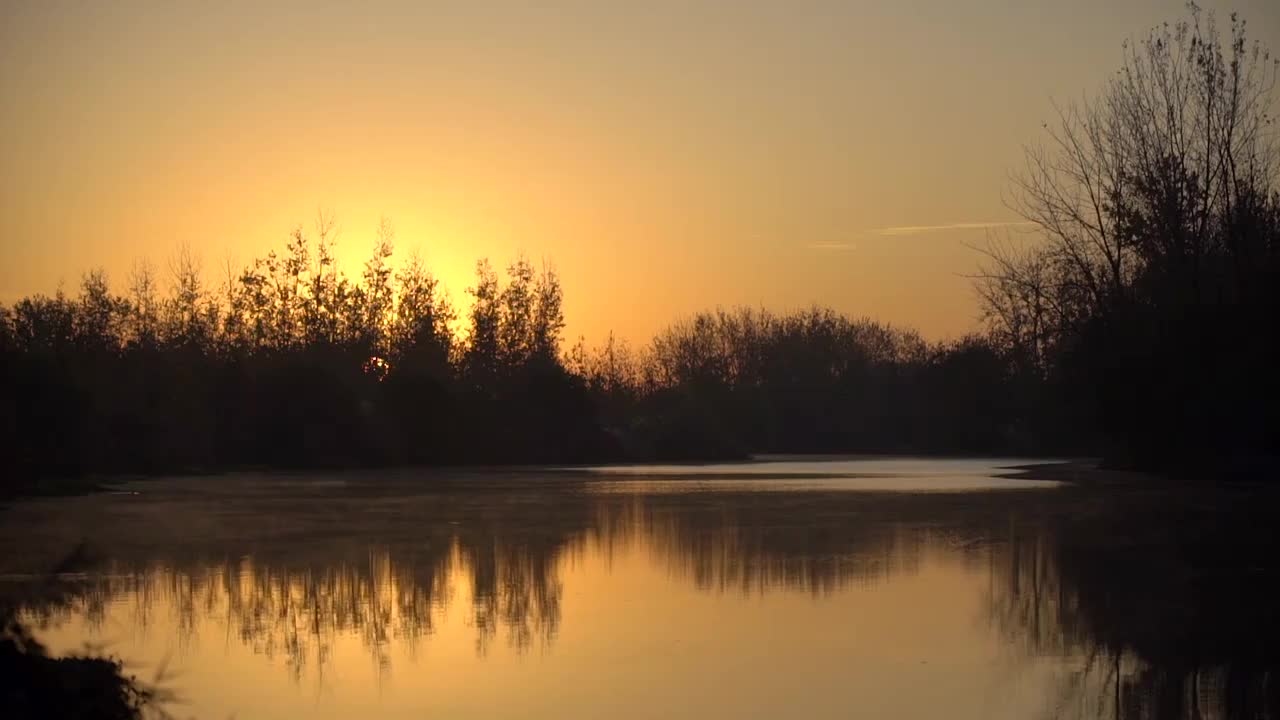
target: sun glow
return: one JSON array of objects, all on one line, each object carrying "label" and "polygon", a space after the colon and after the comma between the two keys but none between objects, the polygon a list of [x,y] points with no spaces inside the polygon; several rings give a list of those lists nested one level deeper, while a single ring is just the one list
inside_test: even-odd
[{"label": "sun glow", "polygon": [[372,356],[363,364],[363,370],[366,374],[375,378],[379,382],[384,381],[391,370],[391,364],[383,358],[376,356]]}]

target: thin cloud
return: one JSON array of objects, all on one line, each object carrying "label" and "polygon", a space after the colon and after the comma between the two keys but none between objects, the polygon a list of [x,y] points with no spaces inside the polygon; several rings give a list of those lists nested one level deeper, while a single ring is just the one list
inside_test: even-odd
[{"label": "thin cloud", "polygon": [[856,243],[848,242],[817,242],[806,245],[807,249],[822,251],[850,251],[858,249]]},{"label": "thin cloud", "polygon": [[940,232],[963,230],[988,229],[1022,227],[1030,227],[1036,223],[1026,222],[1008,221],[1010,222],[966,222],[935,225],[901,226],[881,228],[875,232],[883,236],[904,236]]}]

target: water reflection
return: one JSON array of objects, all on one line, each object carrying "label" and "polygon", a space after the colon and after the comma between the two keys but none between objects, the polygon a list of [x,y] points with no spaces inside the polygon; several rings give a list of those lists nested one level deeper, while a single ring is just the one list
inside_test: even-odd
[{"label": "water reflection", "polygon": [[988,603],[993,622],[1028,654],[1078,657],[1062,679],[1051,715],[1061,717],[1188,718],[1271,718],[1280,713],[1280,655],[1276,649],[1280,628],[1274,608],[1276,537],[1271,523],[1276,501],[1272,493],[1245,489],[1222,491],[1181,489],[1164,492],[1136,490],[1088,495],[1047,516],[1044,527],[1011,524],[1009,536],[993,555],[992,590]]},{"label": "water reflection", "polygon": [[[867,629],[860,648],[812,648],[813,656],[830,665],[859,652],[885,667],[903,634],[972,600],[977,609],[956,641],[918,640],[927,651],[956,658],[949,675],[927,675],[940,686],[979,676],[988,684],[1028,666],[1038,668],[1028,693],[1044,717],[1199,718],[1274,717],[1277,711],[1276,616],[1270,605],[1276,543],[1267,518],[1269,503],[1240,494],[1068,488],[1053,491],[921,496],[839,492],[597,493],[578,481],[552,477],[538,482],[474,481],[462,494],[457,487],[424,493],[390,480],[327,487],[285,506],[276,491],[214,503],[191,487],[150,486],[145,496],[104,500],[124,504],[110,511],[50,504],[27,509],[39,542],[51,542],[72,523],[51,520],[68,512],[94,513],[99,536],[88,541],[106,561],[84,575],[60,583],[59,599],[28,602],[27,614],[51,634],[80,623],[107,636],[170,635],[191,654],[218,654],[218,643],[235,642],[253,654],[281,660],[294,682],[342,683],[324,676],[332,660],[354,642],[383,676],[396,664],[425,653],[460,622],[481,662],[498,648],[550,666],[540,653],[554,651],[561,630],[574,624],[591,633],[613,633],[623,622],[690,639],[718,623],[746,636],[724,644],[740,648],[766,629],[735,624],[734,614],[758,598],[799,594],[819,603],[776,618],[783,629],[821,618],[831,635],[866,619],[850,611],[828,617],[817,610],[862,597],[892,597],[913,578],[926,587],[872,618],[896,629],[879,639]],[[159,511],[219,516],[222,526],[188,541],[128,521]],[[647,638],[596,637],[610,647],[630,641],[646,665],[667,662],[671,650],[645,651]],[[681,587],[720,598],[712,615],[696,616]],[[1027,717],[1023,710],[986,706],[973,717]],[[4,541],[17,540],[18,524],[7,523]],[[664,625],[642,617],[670,609]],[[590,639],[571,639],[570,660]],[[826,707],[834,717],[842,707],[834,696]],[[812,680],[812,666],[792,684]],[[775,666],[779,676],[801,670]]]}]

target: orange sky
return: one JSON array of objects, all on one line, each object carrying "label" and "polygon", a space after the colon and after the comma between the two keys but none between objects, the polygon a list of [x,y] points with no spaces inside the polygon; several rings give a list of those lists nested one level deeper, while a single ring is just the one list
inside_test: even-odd
[{"label": "orange sky", "polygon": [[[932,338],[956,335],[974,327],[977,308],[965,277],[977,260],[964,244],[982,241],[988,225],[1015,221],[1000,198],[1025,143],[1035,140],[1055,98],[1069,99],[1096,88],[1120,62],[1120,42],[1162,20],[1181,17],[1182,0],[1046,2],[919,0],[911,2],[523,2],[48,2],[0,5],[0,302],[77,283],[83,270],[101,265],[120,285],[135,258],[161,266],[185,242],[203,259],[210,275],[229,258],[240,263],[281,245],[288,230],[324,206],[336,212],[343,228],[339,254],[349,272],[357,271],[381,215],[394,220],[403,254],[418,248],[460,302],[478,256],[503,265],[518,252],[555,262],[564,279],[570,336],[645,338],[672,319],[710,306],[746,303],[784,309],[816,303],[917,327]],[[1280,2],[1236,2],[1255,36],[1280,51]]]}]

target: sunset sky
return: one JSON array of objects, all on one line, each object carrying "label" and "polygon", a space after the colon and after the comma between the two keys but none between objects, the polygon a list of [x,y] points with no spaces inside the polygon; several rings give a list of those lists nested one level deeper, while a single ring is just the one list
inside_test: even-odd
[{"label": "sunset sky", "polygon": [[[973,330],[978,312],[966,278],[978,259],[968,247],[1017,220],[1002,200],[1025,143],[1035,141],[1056,100],[1093,92],[1120,63],[1123,39],[1184,15],[1183,0],[800,2],[315,2],[43,2],[0,4],[0,302],[76,284],[85,269],[102,266],[121,289],[131,263],[144,257],[161,269],[182,243],[201,257],[212,285],[225,261],[244,262],[282,244],[289,229],[329,207],[342,223],[339,255],[348,273],[357,272],[381,215],[394,221],[401,257],[416,248],[461,304],[479,256],[502,266],[519,252],[556,263],[565,284],[569,335],[599,340],[611,329],[638,342],[673,319],[714,305],[759,304],[779,310],[817,303],[916,327],[933,339]],[[1252,0],[1204,7],[1244,15],[1255,38],[1280,51],[1280,2]]]}]

